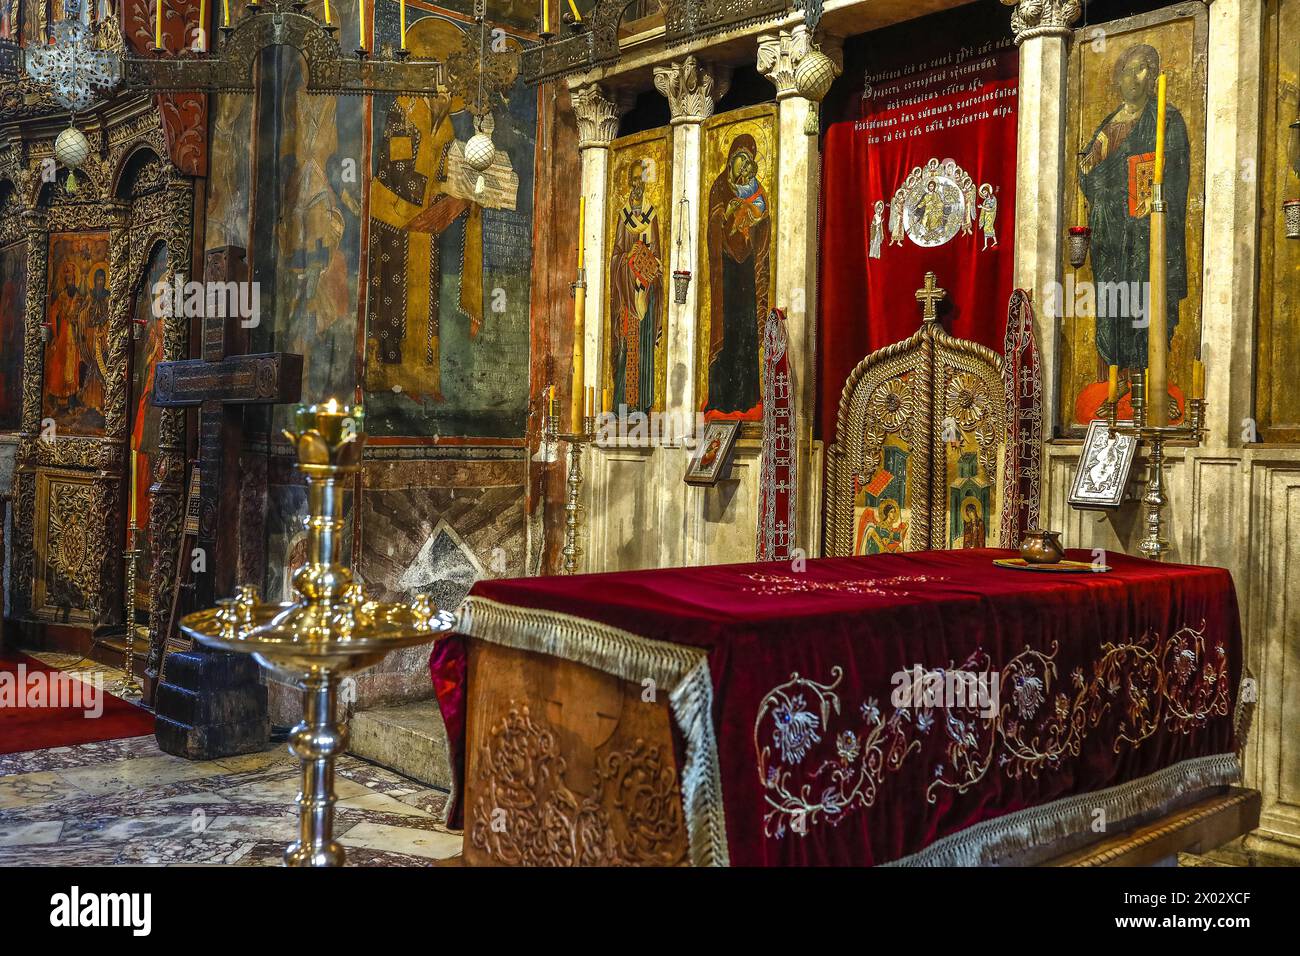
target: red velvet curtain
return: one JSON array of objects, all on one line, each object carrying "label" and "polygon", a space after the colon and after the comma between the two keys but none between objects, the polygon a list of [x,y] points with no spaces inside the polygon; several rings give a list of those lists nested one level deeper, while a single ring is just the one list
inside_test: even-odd
[{"label": "red velvet curtain", "polygon": [[[863,103],[862,120],[835,123],[828,129],[823,157],[818,366],[820,435],[833,440],[838,403],[846,377],[869,352],[909,337],[920,325],[922,312],[914,294],[930,270],[948,295],[939,312],[950,332],[1001,351],[1012,281],[1017,125],[1018,52],[1013,47],[960,60],[946,56],[928,70],[904,73],[875,84]],[[933,242],[952,227],[927,240],[919,224],[931,159],[939,162],[938,174],[959,184],[964,171],[974,186],[974,216],[965,215],[969,193],[955,201],[948,186],[942,218],[962,223],[946,241],[924,247],[913,236]],[[990,226],[997,243],[986,237],[981,213],[989,198],[979,193],[987,183],[996,206]],[[890,227],[895,205],[908,207],[914,225],[900,234]],[[920,193],[906,188],[910,173],[920,169]],[[879,214],[879,241],[873,245],[873,221]],[[944,169],[950,159],[955,165],[956,177]]]}]

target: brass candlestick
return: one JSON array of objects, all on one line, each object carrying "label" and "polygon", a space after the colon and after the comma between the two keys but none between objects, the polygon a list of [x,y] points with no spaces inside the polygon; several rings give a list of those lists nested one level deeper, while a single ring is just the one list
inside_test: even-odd
[{"label": "brass candlestick", "polygon": [[[1130,394],[1134,418],[1130,424],[1117,422],[1117,401],[1109,403],[1108,420],[1110,433],[1134,437],[1150,446],[1148,479],[1142,501],[1144,505],[1146,533],[1137,548],[1143,555],[1154,560],[1160,560],[1171,548],[1163,532],[1163,508],[1167,502],[1163,483],[1164,448],[1166,441],[1187,441],[1200,445],[1206,433],[1204,426],[1205,399],[1193,398],[1187,400],[1183,425],[1148,425],[1148,412],[1145,397],[1145,374],[1136,369],[1130,375]],[[1159,396],[1157,400],[1168,402],[1167,396]]]},{"label": "brass candlestick", "polygon": [[137,630],[135,619],[136,607],[136,581],[138,562],[142,553],[138,543],[141,529],[133,523],[128,529],[129,548],[124,552],[127,566],[127,572],[125,610],[126,620],[125,639],[126,643],[124,677],[110,686],[109,691],[116,696],[128,700],[137,700],[143,697],[143,688],[134,675],[134,646]]},{"label": "brass candlestick", "polygon": [[579,541],[582,507],[580,503],[581,486],[583,481],[582,454],[585,446],[595,439],[595,416],[584,416],[582,420],[582,433],[559,433],[558,415],[552,413],[547,415],[544,425],[547,441],[565,441],[569,446],[567,479],[568,495],[565,507],[565,543],[562,550],[563,562],[563,573],[570,575],[577,573],[578,561],[583,552]]},{"label": "brass candlestick", "polygon": [[292,578],[297,601],[283,604],[261,604],[255,587],[243,586],[236,597],[220,600],[217,607],[186,616],[179,624],[184,633],[213,648],[252,654],[260,665],[301,685],[304,691],[304,718],[290,734],[290,750],[302,760],[302,787],[298,798],[301,837],[284,854],[288,866],[335,866],[344,864],[344,849],[333,839],[334,761],[347,747],[347,731],[334,717],[338,683],[342,675],[376,665],[393,650],[430,641],[453,626],[454,615],[437,609],[426,595],[408,604],[385,604],[367,599],[340,553],[344,482],[361,468],[364,414],[360,407],[350,408],[331,400],[328,404],[297,407],[294,431],[285,432],[295,447],[308,490],[308,561]]}]

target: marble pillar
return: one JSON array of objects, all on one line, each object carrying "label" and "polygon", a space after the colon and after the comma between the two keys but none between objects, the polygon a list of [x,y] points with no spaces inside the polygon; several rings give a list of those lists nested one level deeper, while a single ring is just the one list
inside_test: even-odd
[{"label": "marble pillar", "polygon": [[1020,56],[1014,260],[1014,286],[1032,291],[1036,315],[1035,328],[1046,376],[1043,415],[1048,434],[1057,417],[1060,317],[1048,313],[1046,290],[1061,281],[1064,232],[1071,223],[1065,221],[1063,202],[1068,42],[1081,8],[1077,2],[1028,0],[1015,6],[1014,0],[1002,0],[1015,7],[1011,20]]},{"label": "marble pillar", "polygon": [[601,331],[604,326],[605,280],[604,271],[600,266],[605,248],[607,184],[610,142],[617,136],[620,115],[630,106],[627,97],[610,95],[597,83],[576,88],[571,99],[578,126],[581,161],[581,194],[586,200],[584,229],[580,241],[583,245],[586,276],[586,287],[584,380],[586,386],[595,387],[599,395],[600,375]]}]

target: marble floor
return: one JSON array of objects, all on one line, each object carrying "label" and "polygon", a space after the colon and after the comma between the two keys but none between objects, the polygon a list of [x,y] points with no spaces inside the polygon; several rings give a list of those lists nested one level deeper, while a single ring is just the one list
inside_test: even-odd
[{"label": "marble floor", "polygon": [[[261,753],[201,762],[189,761],[160,752],[153,737],[149,736],[0,755],[0,866],[47,865],[279,865],[286,846],[297,836],[296,799],[300,765],[281,743]],[[461,850],[461,836],[440,825],[447,794],[361,760],[347,755],[338,762],[336,780],[336,836],[346,849],[348,865],[423,866],[455,863]],[[31,655],[73,674],[103,672],[106,687],[122,675],[110,667],[73,656],[37,652]]]}]

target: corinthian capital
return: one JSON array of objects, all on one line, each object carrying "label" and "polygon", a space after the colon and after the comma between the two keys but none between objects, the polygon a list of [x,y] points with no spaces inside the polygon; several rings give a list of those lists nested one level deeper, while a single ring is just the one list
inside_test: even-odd
[{"label": "corinthian capital", "polygon": [[712,116],[716,102],[725,94],[730,82],[730,71],[726,69],[710,68],[702,66],[693,55],[688,55],[684,61],[654,68],[654,83],[657,90],[669,99],[673,124],[690,123],[700,123]]},{"label": "corinthian capital", "polygon": [[1050,36],[1069,37],[1072,33],[1072,24],[1078,20],[1081,12],[1081,0],[1001,0],[1002,4],[1014,7],[1011,23],[1017,45],[1033,37]]},{"label": "corinthian capital", "polygon": [[611,97],[596,83],[579,88],[572,96],[571,101],[577,120],[579,136],[579,149],[595,148],[606,148],[617,135],[619,118],[627,107],[626,97]]},{"label": "corinthian capital", "polygon": [[[776,86],[778,101],[798,94],[795,76],[798,65],[813,47],[812,38],[804,24],[798,24],[792,30],[769,34],[761,34],[758,38],[757,69]],[[842,68],[843,58],[841,37],[826,37],[819,47],[834,63],[837,75]]]}]

